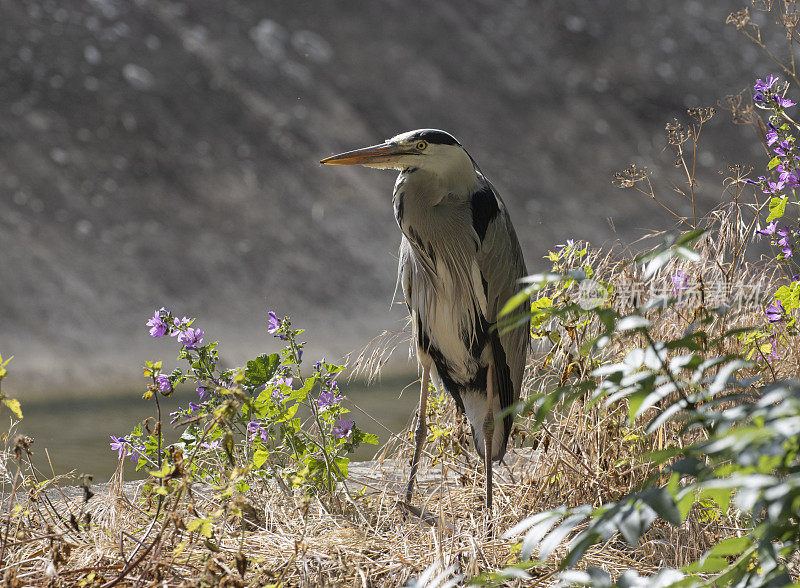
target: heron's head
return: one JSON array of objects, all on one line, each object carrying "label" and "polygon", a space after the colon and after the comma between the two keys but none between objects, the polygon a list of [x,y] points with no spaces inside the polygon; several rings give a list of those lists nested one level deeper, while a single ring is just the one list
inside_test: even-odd
[{"label": "heron's head", "polygon": [[335,155],[322,160],[321,164],[334,165],[361,165],[381,169],[394,169],[402,171],[414,168],[431,172],[444,176],[473,172],[474,167],[471,158],[456,139],[447,132],[433,129],[422,129],[402,133],[380,144]]}]

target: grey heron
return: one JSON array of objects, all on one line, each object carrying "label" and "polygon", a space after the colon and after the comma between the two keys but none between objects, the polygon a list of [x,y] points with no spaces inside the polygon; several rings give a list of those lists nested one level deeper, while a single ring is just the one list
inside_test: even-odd
[{"label": "grey heron", "polygon": [[471,424],[474,448],[484,461],[486,473],[486,508],[492,512],[492,461],[500,461],[504,456],[513,420],[510,412],[504,415],[501,427],[495,427],[495,417],[519,400],[529,337],[526,323],[509,330],[497,328],[498,314],[507,300],[519,290],[518,280],[527,274],[522,251],[505,204],[465,149],[453,136],[441,130],[425,129],[402,133],[383,143],[329,157],[320,162],[331,165],[361,165],[374,168],[400,170],[393,192],[394,214],[402,232],[398,275],[412,323],[413,339],[422,371],[418,421],[415,433],[415,446],[405,504],[410,504],[422,448],[427,435],[426,412],[431,369]]}]

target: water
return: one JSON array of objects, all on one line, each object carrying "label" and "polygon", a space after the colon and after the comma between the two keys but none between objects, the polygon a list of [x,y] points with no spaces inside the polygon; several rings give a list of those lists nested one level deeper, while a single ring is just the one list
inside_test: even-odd
[{"label": "water", "polygon": [[[108,480],[117,466],[117,454],[109,448],[110,435],[122,436],[131,431],[136,424],[149,416],[156,416],[153,400],[145,401],[135,391],[124,397],[27,401],[22,406],[24,417],[16,431],[34,437],[34,463],[47,475],[52,475],[51,466],[55,474],[74,473],[92,473],[96,482]],[[344,404],[352,411],[351,416],[363,430],[377,434],[381,444],[387,441],[391,433],[397,433],[406,426],[418,402],[418,385],[409,386],[414,380],[414,374],[370,385],[356,382],[340,386],[347,399]],[[162,413],[165,423],[169,422],[169,412],[195,399],[195,393],[187,391],[174,394],[171,398],[160,398]],[[378,447],[366,445],[359,448],[353,459],[364,460],[371,459]],[[133,479],[144,476],[135,472],[134,464],[127,462],[125,468],[125,479]],[[165,436],[168,442],[177,438],[180,432],[165,424]]]}]

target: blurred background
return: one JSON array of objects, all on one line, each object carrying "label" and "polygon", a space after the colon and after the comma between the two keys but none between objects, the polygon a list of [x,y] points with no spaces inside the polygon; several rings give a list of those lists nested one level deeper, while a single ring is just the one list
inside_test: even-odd
[{"label": "blurred background", "polygon": [[[15,356],[2,390],[23,400],[26,432],[79,458],[82,444],[106,444],[110,414],[124,417],[121,435],[140,417],[141,364],[147,359],[175,360],[175,341],[153,341],[144,323],[161,306],[195,318],[231,364],[278,347],[264,329],[264,314],[273,309],[308,330],[309,353],[336,359],[359,350],[381,331],[403,329],[405,307],[392,307],[399,236],[390,201],[395,174],[360,168],[322,168],[317,162],[326,155],[378,142],[404,130],[427,127],[449,130],[467,148],[507,202],[531,270],[544,269],[546,248],[572,237],[625,248],[649,231],[675,224],[654,201],[610,185],[613,173],[633,162],[650,167],[662,198],[682,214],[692,209],[671,187],[682,182],[664,138],[664,125],[674,117],[687,122],[687,107],[715,106],[771,71],[765,57],[724,19],[747,0],[498,0],[429,2],[417,11],[401,0],[274,1],[214,0],[0,0],[0,354]],[[762,150],[751,129],[732,125],[730,113],[719,112],[704,131],[698,158],[699,212],[717,205],[728,165],[747,162],[763,168]],[[374,401],[397,393],[414,378],[416,367],[402,346],[383,386],[352,393]],[[403,423],[416,401],[416,387],[396,405]],[[81,441],[63,441],[68,430]]]}]

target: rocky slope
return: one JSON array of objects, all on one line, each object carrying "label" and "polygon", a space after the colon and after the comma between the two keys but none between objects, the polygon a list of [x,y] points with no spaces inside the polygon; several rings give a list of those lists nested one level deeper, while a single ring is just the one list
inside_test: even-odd
[{"label": "rocky slope", "polygon": [[[0,354],[16,353],[19,373],[46,381],[70,379],[85,382],[134,377],[143,358],[173,353],[168,347],[150,347],[143,321],[160,305],[200,319],[209,335],[223,338],[234,357],[273,344],[262,336],[261,318],[269,308],[297,317],[319,350],[339,354],[359,347],[381,330],[401,326],[402,311],[390,312],[398,235],[389,203],[393,174],[358,168],[321,168],[317,161],[331,153],[375,142],[405,129],[440,127],[456,134],[503,194],[511,210],[531,268],[538,268],[545,248],[568,237],[630,242],[647,229],[671,225],[656,205],[611,187],[611,173],[635,160],[659,170],[664,196],[685,212],[689,204],[670,194],[670,181],[678,181],[663,139],[663,124],[689,106],[708,105],[741,90],[766,71],[764,61],[723,19],[744,0],[649,2],[645,0],[444,1],[415,6],[399,1],[340,0],[328,1],[0,0],[0,343]],[[718,171],[737,161],[756,160],[757,142],[721,114],[708,127],[699,161],[703,210],[713,206],[721,192]]]}]

